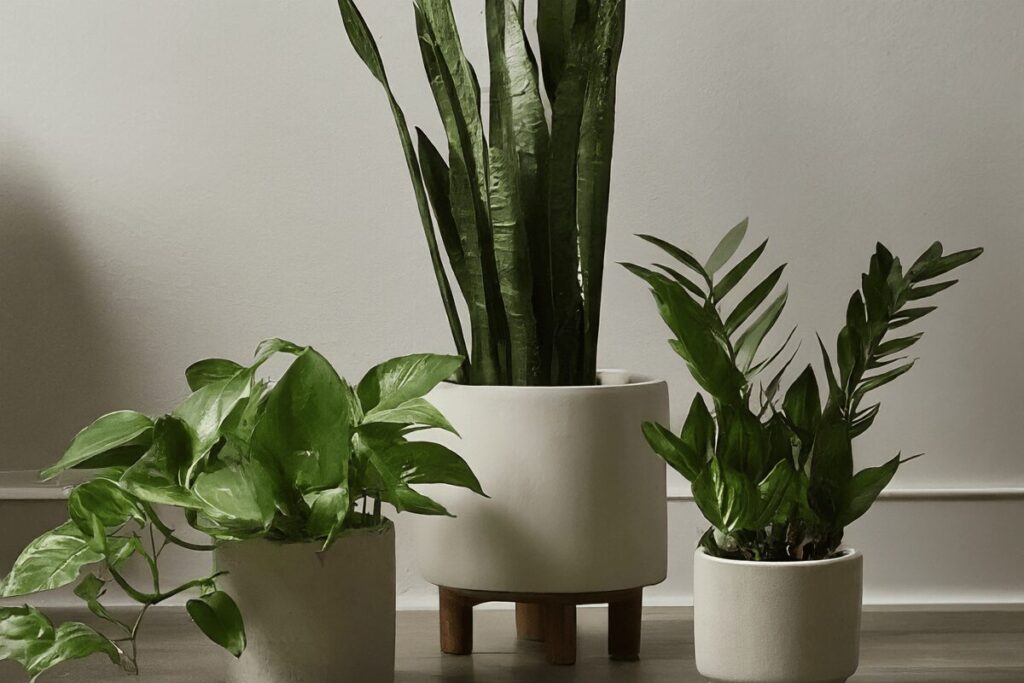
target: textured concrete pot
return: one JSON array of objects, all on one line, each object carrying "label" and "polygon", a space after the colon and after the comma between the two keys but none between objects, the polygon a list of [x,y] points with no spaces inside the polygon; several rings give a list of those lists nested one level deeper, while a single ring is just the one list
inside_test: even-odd
[{"label": "textured concrete pot", "polygon": [[217,581],[235,599],[244,618],[248,644],[240,660],[227,655],[226,683],[368,683],[390,683],[394,677],[395,617],[395,551],[393,526],[389,523],[384,530],[354,532],[340,538],[326,553],[318,553],[319,544],[281,544],[258,540],[229,545],[215,551],[216,569],[230,572]]},{"label": "textured concrete pot", "polygon": [[863,558],[856,550],[845,550],[838,558],[804,562],[747,562],[715,558],[698,549],[695,555],[694,574],[694,619],[696,662],[698,670],[707,678],[722,683],[841,683],[854,674],[858,666],[862,592]]},{"label": "textured concrete pot", "polygon": [[462,589],[516,593],[572,593],[612,591],[657,584],[666,577],[666,499],[664,463],[648,448],[640,428],[644,420],[668,421],[667,384],[617,371],[600,372],[601,385],[576,387],[532,387],[440,385],[428,396],[463,436],[438,437],[468,460],[490,500],[453,487],[431,487],[429,493],[456,515],[456,519],[417,518],[417,566],[424,577],[433,584]]}]

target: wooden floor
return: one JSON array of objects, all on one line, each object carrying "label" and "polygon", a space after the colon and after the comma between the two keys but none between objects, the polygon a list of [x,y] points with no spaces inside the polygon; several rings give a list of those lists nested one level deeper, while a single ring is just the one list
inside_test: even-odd
[{"label": "wooden floor", "polygon": [[[543,662],[542,643],[516,641],[512,610],[479,610],[476,616],[476,654],[467,657],[447,656],[439,654],[436,612],[403,612],[398,615],[396,683],[470,682],[507,683],[585,682],[590,683],[695,683],[702,680],[693,664],[691,611],[679,608],[645,609],[643,649],[639,663],[611,662],[605,657],[605,610],[596,607],[579,610],[579,660],[575,667],[552,667]],[[861,669],[850,683],[1024,683],[1024,611],[892,611],[869,611],[865,614]],[[180,610],[164,609],[150,612],[140,658],[143,674],[136,679],[119,673],[109,662],[98,657],[64,666],[43,677],[40,682],[89,683],[218,683],[217,668],[221,656],[196,630]],[[0,662],[0,682],[11,683],[27,680],[11,662]],[[81,613],[51,613],[54,620],[84,619]],[[370,681],[347,681],[343,683],[375,683]]]}]

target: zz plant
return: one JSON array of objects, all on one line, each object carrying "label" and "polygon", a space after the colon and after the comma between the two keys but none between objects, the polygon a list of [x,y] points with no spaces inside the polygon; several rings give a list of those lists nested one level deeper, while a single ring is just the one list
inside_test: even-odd
[{"label": "zz plant", "polygon": [[[414,0],[413,7],[421,56],[447,138],[447,159],[419,127],[415,146],[402,111],[391,89],[378,48],[353,0],[338,0],[343,21],[353,47],[387,95],[409,171],[435,275],[458,353],[469,358],[460,379],[471,384],[559,385],[594,384],[610,181],[617,71],[623,36],[625,0],[538,0],[537,7],[538,59],[524,30],[524,0],[484,0],[490,82],[488,123],[485,130],[477,72],[463,51],[450,0]],[[467,306],[472,343],[469,350],[431,217],[431,206],[448,262]]]},{"label": "zz plant", "polygon": [[[230,596],[217,589],[218,572],[171,588],[161,585],[160,556],[169,544],[195,551],[211,551],[223,544],[260,538],[283,543],[315,542],[325,550],[343,534],[379,530],[390,524],[382,515],[381,502],[391,503],[397,510],[430,515],[449,514],[441,505],[411,488],[414,484],[439,483],[466,487],[482,495],[480,484],[460,456],[438,443],[405,438],[413,432],[433,428],[456,431],[423,396],[460,367],[461,357],[423,354],[393,358],[371,369],[353,389],[316,350],[273,338],[261,343],[249,366],[223,359],[206,359],[190,366],[185,374],[192,393],[168,414],[155,418],[130,410],[106,414],[79,432],[60,460],[41,474],[47,480],[72,468],[88,471],[88,479],[71,490],[68,501],[69,521],[31,542],[0,585],[0,597],[24,596],[77,583],[74,592],[107,628],[103,632],[77,621],[54,626],[42,612],[29,606],[0,609],[0,657],[21,663],[33,679],[62,662],[101,653],[130,672],[138,671],[136,640],[147,610],[185,592],[199,592],[186,603],[191,618],[212,641],[239,657],[246,645],[242,616]],[[141,605],[134,619],[127,622],[101,604],[110,581]],[[295,356],[286,371],[274,385],[258,375],[261,367],[275,353]],[[124,564],[135,556],[147,567],[152,587],[139,588],[130,581]],[[187,539],[163,520],[167,507],[181,509],[192,531]]]},{"label": "zz plant", "polygon": [[907,459],[898,454],[883,465],[854,472],[852,442],[874,422],[881,404],[864,401],[869,394],[912,369],[915,361],[900,355],[920,339],[923,333],[906,334],[903,329],[936,309],[924,302],[958,281],[936,279],[980,256],[980,248],[945,255],[937,241],[907,268],[879,243],[859,289],[849,298],[845,324],[838,336],[835,365],[819,336],[827,392],[823,404],[815,372],[809,364],[783,392],[781,380],[797,352],[782,361],[795,327],[778,350],[759,358],[761,344],[780,316],[787,299],[787,289],[773,296],[785,266],[777,267],[728,308],[724,305],[766,248],[766,240],[718,276],[737,251],[747,229],[746,220],[727,233],[704,264],[683,248],[649,235],[639,236],[659,247],[680,264],[678,268],[657,264],[651,269],[631,264],[623,264],[649,284],[662,318],[675,336],[668,343],[683,358],[695,380],[713,401],[710,408],[698,392],[679,435],[660,424],[645,423],[642,430],[654,451],[691,482],[695,502],[711,526],[701,539],[701,546],[715,557],[767,561],[814,560],[833,556],[842,540],[845,528],[865,513]]}]

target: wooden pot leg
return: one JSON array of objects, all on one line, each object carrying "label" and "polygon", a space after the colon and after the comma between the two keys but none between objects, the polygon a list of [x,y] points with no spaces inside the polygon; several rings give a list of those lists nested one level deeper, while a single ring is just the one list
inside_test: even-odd
[{"label": "wooden pot leg", "polygon": [[544,637],[541,605],[534,603],[521,603],[516,603],[516,619],[517,635],[520,640],[543,641]]},{"label": "wooden pot leg", "polygon": [[628,596],[609,602],[608,611],[608,650],[611,659],[633,661],[639,659],[641,639],[642,609],[642,587],[631,591]]},{"label": "wooden pot leg", "polygon": [[443,587],[439,589],[440,603],[440,646],[443,653],[456,655],[467,655],[472,653],[473,645],[473,603],[454,591]]},{"label": "wooden pot leg", "polygon": [[550,602],[541,605],[546,656],[549,664],[568,665],[576,664],[576,605],[569,603]]}]

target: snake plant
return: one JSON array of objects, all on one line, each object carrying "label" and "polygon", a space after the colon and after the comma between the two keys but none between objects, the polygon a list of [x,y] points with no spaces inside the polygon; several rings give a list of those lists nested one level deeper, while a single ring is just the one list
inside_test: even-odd
[{"label": "snake plant", "polygon": [[815,372],[809,364],[783,392],[782,378],[797,354],[783,356],[796,328],[776,351],[759,356],[760,345],[779,319],[787,299],[787,289],[775,295],[784,267],[779,265],[735,302],[725,306],[766,248],[767,239],[718,276],[737,251],[747,229],[746,220],[731,230],[703,264],[681,247],[647,234],[640,237],[665,250],[680,266],[655,265],[656,270],[631,264],[622,264],[649,284],[661,315],[675,337],[668,342],[685,361],[693,377],[713,401],[711,410],[698,392],[678,435],[663,425],[647,422],[642,429],[652,449],[691,482],[695,502],[711,526],[700,543],[712,555],[735,559],[774,561],[823,559],[835,554],[847,526],[866,512],[907,459],[898,454],[883,465],[854,472],[852,441],[871,426],[881,408],[878,402],[865,405],[866,396],[909,371],[916,361],[901,355],[921,338],[922,333],[907,334],[902,330],[936,309],[923,303],[958,280],[934,280],[980,256],[980,247],[946,255],[937,241],[907,268],[879,243],[858,289],[848,301],[845,324],[838,336],[835,363],[818,337],[827,389],[823,406]]},{"label": "snake plant", "polygon": [[[68,499],[69,520],[28,544],[0,585],[0,598],[29,595],[77,583],[74,592],[107,628],[99,630],[77,621],[54,625],[44,613],[29,605],[0,609],[0,658],[20,662],[33,679],[63,662],[102,653],[128,671],[137,672],[136,640],[147,610],[185,592],[199,592],[186,602],[189,615],[204,634],[237,657],[246,646],[242,615],[231,597],[217,587],[218,572],[173,587],[161,586],[161,553],[171,544],[201,553],[223,544],[259,538],[282,543],[314,542],[325,549],[345,533],[373,532],[390,524],[382,517],[381,501],[391,503],[397,511],[434,515],[449,514],[440,504],[414,490],[412,485],[434,483],[462,486],[483,495],[479,482],[464,461],[447,447],[422,439],[406,440],[408,433],[431,428],[455,430],[423,396],[461,365],[461,357],[423,354],[395,358],[373,367],[353,389],[318,351],[273,338],[261,344],[247,366],[226,359],[206,359],[185,370],[191,394],[168,414],[155,418],[127,409],[101,416],[75,437],[61,459],[41,474],[49,479],[71,468],[88,470],[89,479],[73,488]],[[128,622],[102,605],[102,599],[111,581],[142,607]],[[256,373],[277,352],[295,356],[287,370],[273,386]],[[168,507],[181,509],[189,526],[209,538],[197,543],[172,528],[162,519]],[[149,569],[152,587],[137,588],[123,566],[133,556]]]},{"label": "snake plant", "polygon": [[[484,0],[489,62],[489,107],[486,133],[477,73],[463,51],[450,0],[414,0],[413,8],[421,56],[447,139],[447,156],[417,127],[415,146],[403,113],[391,89],[377,45],[353,0],[338,0],[349,41],[376,80],[383,86],[398,130],[438,286],[458,353],[469,359],[461,371],[461,381],[476,384],[553,385],[594,384],[609,194],[617,71],[623,36],[625,0],[537,0],[538,61],[524,28],[523,0]],[[467,309],[471,341],[468,349],[459,310],[436,238],[437,232]]]}]

